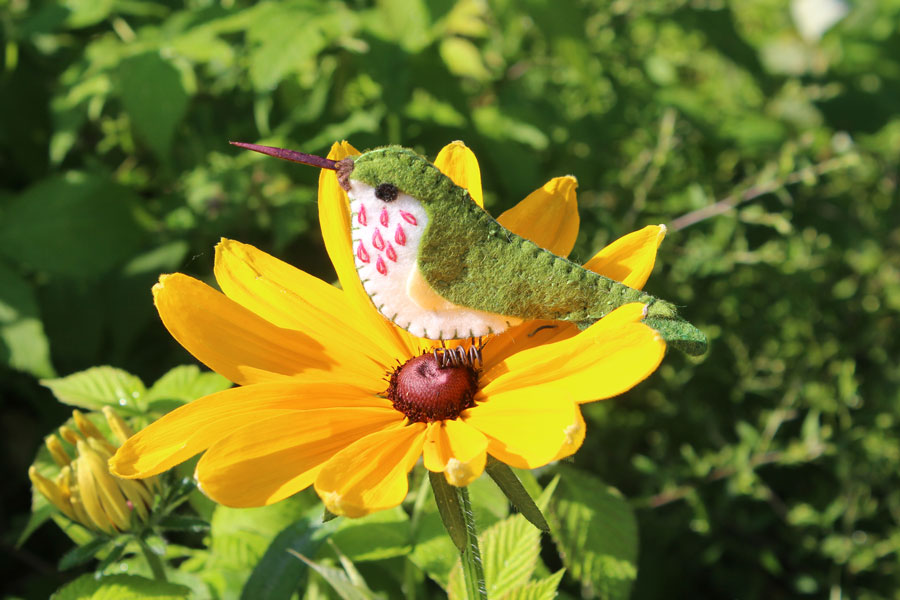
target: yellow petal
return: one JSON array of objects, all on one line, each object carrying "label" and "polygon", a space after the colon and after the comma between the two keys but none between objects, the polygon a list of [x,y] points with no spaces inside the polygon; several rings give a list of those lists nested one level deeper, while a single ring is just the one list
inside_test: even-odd
[{"label": "yellow petal", "polygon": [[200,361],[232,381],[241,384],[280,380],[309,371],[327,371],[340,369],[342,365],[324,354],[322,345],[304,333],[277,327],[196,279],[178,273],[171,275],[163,275],[153,289],[155,303],[163,323],[176,340]]},{"label": "yellow petal", "polygon": [[29,467],[28,474],[31,481],[35,489],[43,495],[55,506],[67,516],[73,519],[75,518],[70,502],[66,496],[54,482],[48,479],[39,473],[33,465]]},{"label": "yellow petal", "polygon": [[113,531],[113,526],[103,509],[100,498],[100,492],[91,474],[90,466],[85,456],[81,455],[74,461],[78,490],[78,497],[85,512],[89,518],[86,524],[96,529],[109,533]]},{"label": "yellow petal", "polygon": [[98,451],[103,447],[99,444],[89,444],[81,441],[78,446],[78,452],[80,456],[79,469],[83,471],[86,467],[95,484],[100,502],[104,513],[119,531],[123,531],[129,529],[131,518],[131,510],[126,503],[126,499],[119,488],[115,479],[110,475],[107,462],[108,453],[105,460]]},{"label": "yellow petal", "polygon": [[666,233],[666,225],[649,226],[621,237],[604,248],[585,264],[584,267],[635,289],[642,289],[649,277],[654,267],[657,251]]},{"label": "yellow petal", "polygon": [[579,228],[579,219],[576,195],[577,181],[572,175],[552,179],[498,218],[498,222],[509,230],[534,242],[541,247],[561,256],[567,256],[571,251],[575,243]]},{"label": "yellow petal", "polygon": [[466,189],[471,197],[480,207],[484,207],[481,174],[477,159],[472,151],[461,141],[455,141],[443,147],[433,164],[446,175],[458,186]]},{"label": "yellow petal", "polygon": [[607,398],[623,393],[647,377],[657,368],[665,352],[665,343],[656,331],[639,322],[643,315],[644,304],[632,303],[617,309],[578,335],[563,341],[534,348],[513,355],[480,376],[481,394],[487,397],[503,392],[526,389],[545,398],[547,402],[564,401],[585,402]]},{"label": "yellow petal", "polygon": [[215,277],[226,296],[275,325],[306,333],[322,346],[322,353],[340,366],[341,371],[358,383],[383,388],[383,377],[387,368],[394,365],[394,355],[384,349],[384,339],[368,320],[347,320],[346,315],[356,312],[344,292],[252,246],[223,238],[216,248]]},{"label": "yellow petal", "polygon": [[530,320],[511,328],[502,334],[491,337],[482,352],[484,364],[484,371],[487,371],[513,354],[535,347],[564,340],[574,336],[580,333],[576,325],[567,322],[544,320]]},{"label": "yellow petal", "polygon": [[45,444],[55,463],[61,468],[71,463],[71,459],[67,454],[60,441],[55,435],[51,434],[45,440]]},{"label": "yellow petal", "polygon": [[576,422],[567,427],[565,431],[566,439],[564,444],[554,459],[559,460],[572,455],[580,448],[584,440],[586,433],[586,425],[582,414],[580,408],[576,410]]},{"label": "yellow petal", "polygon": [[423,454],[425,467],[434,472],[443,472],[448,483],[460,487],[464,487],[479,477],[483,471],[486,461],[487,438],[480,432],[461,420],[448,420],[428,424]]},{"label": "yellow petal", "polygon": [[426,427],[424,423],[414,423],[407,426],[375,433],[365,437],[341,451],[327,462],[315,481],[315,488],[325,505],[332,513],[352,517],[358,517],[401,504],[408,491],[408,474],[422,453]]},{"label": "yellow petal", "polygon": [[346,408],[342,407],[301,411],[269,417],[236,430],[210,448],[198,463],[196,473],[203,492],[219,503],[234,507],[251,507],[272,504],[298,492],[312,484],[325,462],[341,450],[367,435],[402,423],[403,415],[390,407]]},{"label": "yellow petal", "polygon": [[[352,249],[349,201],[346,193],[339,185],[335,170],[322,169],[319,177],[318,200],[320,226],[327,252],[335,269],[342,288],[348,296],[348,301],[353,308],[352,312],[344,315],[346,320],[355,323],[357,327],[368,327],[376,334],[384,351],[392,356],[413,356],[417,347],[408,333],[396,327],[377,312],[361,283],[355,266]],[[347,142],[333,144],[328,159],[340,160],[348,156],[355,156],[361,154]]]},{"label": "yellow petal", "polygon": [[488,452],[506,464],[521,468],[534,468],[546,465],[567,449],[572,437],[572,427],[578,423],[578,408],[575,403],[562,400],[550,401],[546,395],[532,391],[527,389],[494,394],[484,399],[475,407],[464,412],[463,417],[466,423],[477,429],[488,437]]},{"label": "yellow petal", "polygon": [[389,401],[366,394],[352,386],[329,383],[271,383],[233,388],[206,396],[174,410],[131,437],[117,452],[110,461],[110,468],[116,476],[129,478],[146,477],[160,473],[184,461],[214,444],[242,426],[273,416],[290,414],[296,411],[343,406],[391,407]]}]

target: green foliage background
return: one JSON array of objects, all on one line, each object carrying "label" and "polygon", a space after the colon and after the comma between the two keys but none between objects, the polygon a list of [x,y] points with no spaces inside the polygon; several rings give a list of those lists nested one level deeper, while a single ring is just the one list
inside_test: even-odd
[{"label": "green foliage background", "polygon": [[3,580],[13,594],[40,598],[73,575],[57,573],[54,564],[71,543],[47,526],[20,549],[12,546],[30,510],[26,471],[43,437],[68,414],[36,380],[109,363],[153,381],[174,365],[193,360],[169,337],[155,315],[148,291],[160,272],[179,270],[209,279],[213,246],[221,235],[249,242],[325,279],[334,279],[316,223],[316,171],[235,150],[226,140],[258,141],[322,154],[334,140],[348,139],[359,149],[398,142],[433,157],[449,140],[464,139],[481,160],[488,209],[497,215],[554,175],[577,175],[582,225],[574,256],[584,260],[605,243],[647,223],[671,225],[647,290],[685,306],[682,314],[710,334],[711,351],[698,361],[672,353],[657,374],[621,398],[588,407],[588,438],[574,463],[620,489],[637,509],[640,537],[639,575],[631,597],[788,598],[896,598],[900,587],[899,326],[900,298],[900,210],[897,205],[900,138],[900,1],[859,0],[821,41],[800,38],[787,2],[772,0],[493,0],[269,1],[0,0],[0,420],[3,463]]}]

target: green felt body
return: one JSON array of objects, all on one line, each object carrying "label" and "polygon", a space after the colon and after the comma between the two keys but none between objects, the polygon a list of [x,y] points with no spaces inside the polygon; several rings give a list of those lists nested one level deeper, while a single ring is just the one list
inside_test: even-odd
[{"label": "green felt body", "polygon": [[673,305],[598,274],[548,251],[506,229],[473,201],[466,190],[458,186],[424,158],[409,150],[398,147],[386,147],[366,152],[355,159],[351,178],[375,186],[388,182],[421,202],[429,218],[417,255],[417,264],[426,282],[442,297],[457,305],[523,319],[547,319],[573,322],[580,328],[586,328],[619,306],[632,302],[648,304],[647,322],[668,338],[688,340],[679,346],[691,354],[699,354],[705,351],[706,340],[701,331],[679,318]]}]

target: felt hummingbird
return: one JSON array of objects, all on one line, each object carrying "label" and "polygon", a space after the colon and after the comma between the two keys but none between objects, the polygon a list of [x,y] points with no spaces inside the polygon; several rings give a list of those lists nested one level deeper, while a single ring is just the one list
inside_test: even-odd
[{"label": "felt hummingbird", "polygon": [[363,286],[379,313],[416,336],[437,340],[476,338],[503,331],[528,319],[570,321],[583,330],[624,303],[639,302],[646,305],[644,322],[658,331],[669,344],[695,356],[706,351],[706,337],[702,332],[678,316],[675,305],[598,274],[545,249],[503,227],[437,167],[414,151],[397,146],[381,147],[338,161],[285,149],[235,142],[231,144],[283,159],[336,171],[338,181],[350,199],[351,229],[355,265]]}]

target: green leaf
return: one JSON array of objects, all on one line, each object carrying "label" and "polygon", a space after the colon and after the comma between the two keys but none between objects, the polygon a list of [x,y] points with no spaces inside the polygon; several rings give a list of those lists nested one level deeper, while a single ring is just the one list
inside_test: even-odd
[{"label": "green leaf", "polygon": [[536,527],[541,530],[549,533],[549,526],[540,510],[510,467],[489,455],[486,467],[486,471],[508,499],[518,511]]},{"label": "green leaf", "polygon": [[15,369],[27,372],[38,377],[49,377],[55,375],[50,359],[49,343],[40,318],[38,306],[31,286],[21,277],[0,262],[0,361]]},{"label": "green leaf", "polygon": [[557,597],[557,590],[560,582],[566,570],[561,568],[559,571],[545,578],[525,584],[512,590],[501,598],[501,600],[552,600]]},{"label": "green leaf", "polygon": [[146,389],[140,379],[123,370],[109,366],[98,366],[62,378],[41,380],[41,384],[49,388],[61,403],[93,410],[100,410],[103,406],[130,407],[140,410],[144,406]]},{"label": "green leaf", "polygon": [[61,0],[60,4],[67,10],[66,25],[72,28],[78,28],[85,27],[99,23],[108,17],[113,10],[116,3],[116,0]]},{"label": "green leaf", "polygon": [[[15,546],[18,548],[24,544],[34,531],[35,531],[55,514],[59,510],[49,503],[45,503],[33,509],[25,526],[17,539]],[[38,497],[41,494],[37,493]]]},{"label": "green leaf", "polygon": [[180,600],[187,599],[190,591],[187,587],[172,583],[157,581],[134,575],[125,575],[119,574],[97,578],[94,574],[88,573],[66,585],[51,596],[51,600],[140,600],[144,599],[165,600]]},{"label": "green leaf", "polygon": [[247,32],[247,38],[253,48],[250,54],[249,72],[255,90],[265,92],[272,90],[286,76],[305,67],[314,68],[313,58],[329,44],[330,40],[321,26],[322,19],[321,12],[329,9],[323,4],[315,8],[299,6],[292,7],[288,4],[269,3],[260,9]]},{"label": "green leaf", "polygon": [[153,402],[161,400],[177,400],[184,403],[231,387],[232,383],[220,375],[212,372],[203,372],[195,365],[183,365],[171,369],[155,382],[148,391],[146,397],[149,402]]},{"label": "green leaf", "polygon": [[310,560],[302,554],[291,551],[294,556],[294,560],[299,560],[320,575],[332,588],[342,600],[373,600],[379,598],[362,582],[354,581],[348,573],[343,569],[325,566]]},{"label": "green leaf", "polygon": [[[481,553],[484,567],[485,581],[489,598],[498,598],[527,583],[537,567],[540,550],[540,532],[521,515],[515,515],[495,524],[483,532],[480,537]],[[464,598],[461,567],[458,565],[451,577],[449,592],[451,597]]]},{"label": "green leaf", "polygon": [[252,572],[241,593],[241,598],[251,600],[262,598],[269,600],[289,600],[295,591],[304,587],[308,569],[303,562],[297,560],[296,555],[314,556],[325,539],[337,528],[337,522],[321,523],[318,512],[318,507],[314,507],[307,516],[287,527],[278,534]]},{"label": "green leaf", "polygon": [[183,117],[188,106],[189,96],[182,79],[182,75],[176,67],[156,52],[152,52],[133,56],[121,62],[118,73],[119,89],[124,107],[138,136],[145,141],[161,160],[169,157],[176,128]]},{"label": "green leaf", "polygon": [[[458,550],[448,535],[440,517],[432,494],[425,489],[426,499],[417,528],[414,534],[414,546],[409,559],[431,578],[445,588],[458,559]],[[488,477],[481,477],[468,486],[471,501],[479,526],[486,527],[505,518],[509,512],[509,504],[502,492]]]},{"label": "green leaf", "polygon": [[456,493],[446,481],[442,473],[427,472],[431,483],[435,501],[442,521],[447,532],[457,549],[461,552],[465,550],[467,542],[465,519]]},{"label": "green leaf", "polygon": [[389,510],[380,511],[359,519],[344,519],[337,524],[338,528],[330,539],[349,559],[358,562],[377,560],[405,555],[410,551],[410,526],[408,514],[400,506]]},{"label": "green leaf", "polygon": [[0,224],[0,254],[29,268],[72,279],[94,278],[108,271],[131,256],[140,244],[143,233],[132,212],[137,200],[131,191],[101,177],[73,172],[65,175],[49,178],[23,192],[5,208]]},{"label": "green leaf", "polygon": [[238,509],[221,506],[216,507],[210,524],[211,550],[217,568],[232,569],[247,569],[256,564],[266,551],[274,537],[285,528],[306,516],[305,511],[315,504],[307,495],[297,495],[273,505],[257,508]]},{"label": "green leaf", "polygon": [[159,527],[163,529],[171,530],[195,532],[206,532],[210,527],[209,523],[202,518],[183,515],[168,515],[158,523]]},{"label": "green leaf", "polygon": [[440,54],[451,73],[458,76],[469,77],[481,81],[490,79],[490,73],[485,66],[478,48],[470,41],[464,38],[453,37],[443,39],[440,45]]},{"label": "green leaf", "polygon": [[64,571],[87,562],[93,558],[100,551],[110,543],[111,539],[107,537],[97,537],[86,544],[72,549],[63,555],[59,562],[59,570]]},{"label": "green leaf", "polygon": [[637,574],[638,535],[636,518],[630,506],[620,493],[593,476],[566,465],[559,465],[560,480],[559,486],[547,515],[551,523],[554,537],[566,567],[571,575],[581,582],[583,588],[603,599],[616,600],[627,599]]}]

